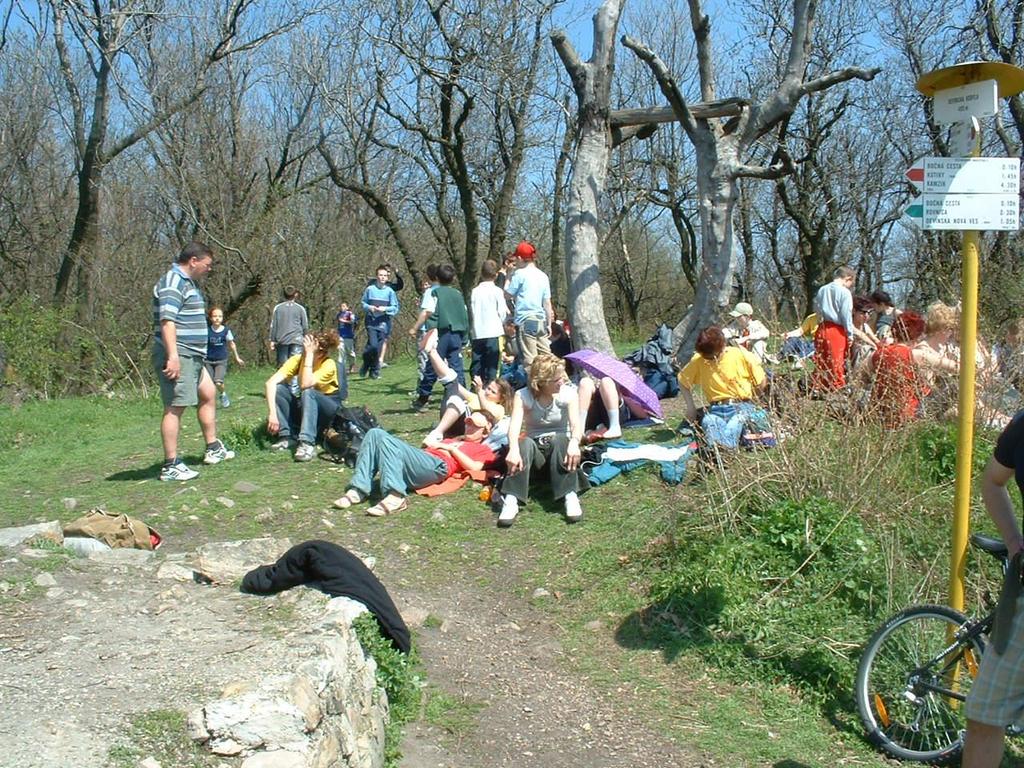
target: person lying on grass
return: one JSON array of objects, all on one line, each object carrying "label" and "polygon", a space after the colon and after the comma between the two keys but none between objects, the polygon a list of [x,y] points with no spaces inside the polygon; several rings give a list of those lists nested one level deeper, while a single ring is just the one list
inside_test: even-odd
[{"label": "person lying on grass", "polygon": [[517,391],[514,398],[509,434],[511,438],[506,461],[508,473],[501,485],[503,503],[497,523],[499,527],[509,527],[518,515],[520,502],[527,501],[532,470],[541,470],[546,466],[552,494],[556,500],[564,499],[566,521],[577,522],[583,516],[578,494],[589,489],[589,480],[580,468],[582,424],[576,387],[569,383],[563,361],[552,354],[538,354],[529,367],[528,387]]},{"label": "person lying on grass", "polygon": [[479,376],[474,377],[475,393],[462,385],[456,374],[436,350],[437,333],[432,329],[424,337],[422,345],[444,391],[439,422],[424,439],[424,445],[436,444],[446,437],[457,437],[462,435],[466,417],[475,412],[482,411],[487,413],[490,420],[495,426],[484,442],[496,450],[508,444],[508,420],[505,415],[511,408],[513,392],[508,382],[500,379],[495,380],[485,385]]},{"label": "person lying on grass", "polygon": [[[640,404],[621,395],[617,383],[610,377],[606,376],[596,379],[589,374],[584,374],[577,385],[580,408],[580,418],[587,431],[584,441],[588,443],[603,439],[611,440],[622,436],[621,422],[633,419],[647,419],[652,415]],[[594,398],[596,392],[600,397]]]},{"label": "person lying on grass", "polygon": [[[288,359],[265,383],[265,392],[268,409],[267,428],[269,433],[280,438],[271,446],[272,450],[286,451],[291,447],[298,432],[298,444],[294,457],[299,462],[309,461],[315,457],[315,444],[319,436],[328,425],[347,395],[347,381],[344,368],[339,369],[334,356],[340,343],[336,330],[329,330],[307,335],[303,338],[303,352]],[[292,392],[289,382],[298,374],[300,393]]]},{"label": "person lying on grass", "polygon": [[353,474],[346,493],[334,502],[335,508],[346,509],[366,500],[371,493],[374,479],[379,474],[379,483],[382,497],[378,503],[368,508],[367,515],[382,516],[404,510],[408,507],[407,493],[439,483],[460,471],[480,471],[495,467],[500,461],[497,451],[483,442],[493,428],[493,417],[485,411],[475,411],[464,418],[464,436],[460,439],[432,440],[421,450],[379,428],[373,428],[366,433],[358,453]]}]

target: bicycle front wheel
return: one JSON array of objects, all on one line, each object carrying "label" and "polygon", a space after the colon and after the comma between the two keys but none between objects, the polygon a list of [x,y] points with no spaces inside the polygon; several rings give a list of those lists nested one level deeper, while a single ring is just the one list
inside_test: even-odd
[{"label": "bicycle front wheel", "polygon": [[868,642],[858,666],[855,693],[860,717],[870,740],[883,751],[900,760],[937,764],[953,762],[962,750],[965,721],[963,704],[977,671],[984,646],[976,639],[953,640],[953,633],[968,621],[966,616],[946,606],[922,605],[899,612],[879,628]]}]

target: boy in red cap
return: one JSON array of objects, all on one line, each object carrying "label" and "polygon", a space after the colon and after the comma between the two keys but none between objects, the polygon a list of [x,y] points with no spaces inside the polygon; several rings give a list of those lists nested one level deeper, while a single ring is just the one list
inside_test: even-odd
[{"label": "boy in red cap", "polygon": [[550,352],[550,329],[554,314],[551,297],[549,277],[535,265],[536,249],[531,243],[522,240],[514,251],[519,267],[504,288],[514,302],[515,310],[514,318],[523,352],[523,363],[527,368],[537,354]]}]

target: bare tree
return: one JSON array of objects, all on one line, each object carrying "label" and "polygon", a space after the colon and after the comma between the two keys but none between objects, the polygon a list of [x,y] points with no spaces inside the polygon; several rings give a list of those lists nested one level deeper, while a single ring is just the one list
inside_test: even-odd
[{"label": "bare tree", "polygon": [[[63,87],[70,109],[68,120],[74,147],[78,197],[74,221],[55,281],[54,298],[59,305],[75,301],[86,315],[91,315],[93,262],[100,252],[100,228],[104,174],[110,162],[192,105],[206,92],[208,77],[215,66],[226,59],[255,49],[273,37],[292,28],[319,10],[316,6],[295,10],[287,3],[280,4],[273,12],[253,10],[256,0],[231,0],[216,19],[195,19],[185,7],[178,12],[158,0],[133,0],[123,3],[73,3],[62,0],[49,0],[52,34]],[[215,32],[200,50],[183,50],[176,43],[184,29],[193,24],[211,29]],[[128,119],[111,120],[114,109]]]},{"label": "bare tree", "polygon": [[[702,266],[693,308],[675,328],[676,343],[684,354],[692,348],[699,330],[717,318],[729,303],[734,269],[733,214],[737,200],[739,178],[776,179],[792,170],[792,164],[783,149],[776,151],[768,163],[753,165],[748,163],[753,146],[786,121],[802,98],[851,79],[872,80],[879,70],[847,67],[808,78],[808,64],[811,51],[811,30],[817,8],[816,0],[794,0],[792,18],[787,26],[789,40],[784,71],[774,90],[755,104],[746,104],[738,116],[724,121],[696,119],[667,66],[656,53],[639,41],[627,37],[622,42],[647,64],[696,150],[697,186],[700,207]],[[711,40],[711,20],[703,11],[700,0],[688,0],[692,29],[695,39],[701,100],[712,103],[717,97],[717,80]]]},{"label": "bare tree", "polygon": [[551,34],[552,42],[570,76],[578,100],[576,150],[568,201],[565,240],[565,262],[570,316],[578,346],[614,353],[605,318],[600,279],[598,219],[600,196],[604,190],[612,141],[609,123],[611,81],[614,68],[615,36],[624,0],[604,0],[593,20],[593,51],[590,59],[584,64],[562,30],[557,30]]}]

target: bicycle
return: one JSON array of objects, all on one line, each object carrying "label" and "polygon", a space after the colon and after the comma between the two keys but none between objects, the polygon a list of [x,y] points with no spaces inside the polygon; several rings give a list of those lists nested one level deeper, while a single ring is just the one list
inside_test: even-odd
[{"label": "bicycle", "polygon": [[[940,765],[954,761],[962,752],[965,723],[963,705],[977,672],[995,616],[994,609],[982,618],[971,618],[947,606],[935,605],[917,605],[901,611],[882,624],[868,641],[858,666],[855,685],[855,694],[859,715],[870,741],[888,755],[900,760]],[[1001,540],[975,534],[970,539],[971,545],[999,560],[1005,573],[1008,563],[1007,548]]]}]

